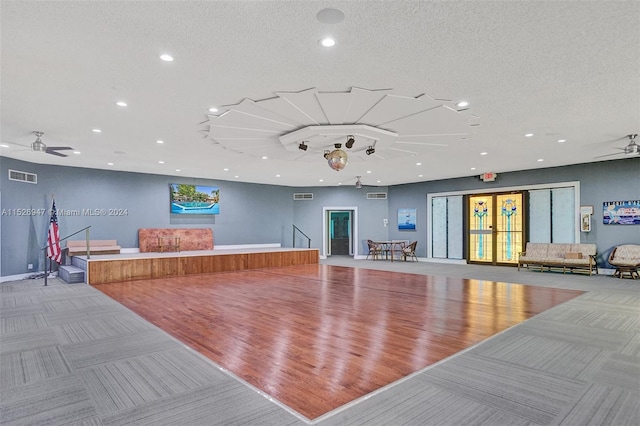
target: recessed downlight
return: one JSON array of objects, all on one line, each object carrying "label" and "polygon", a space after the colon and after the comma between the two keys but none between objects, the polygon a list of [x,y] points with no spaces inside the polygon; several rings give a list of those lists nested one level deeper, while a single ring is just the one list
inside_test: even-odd
[{"label": "recessed downlight", "polygon": [[78,155],[82,153],[79,151],[73,151],[73,154]]},{"label": "recessed downlight", "polygon": [[97,133],[101,133],[102,131],[101,129],[95,128],[91,130],[93,131],[91,132]]},{"label": "recessed downlight", "polygon": [[209,108],[209,112],[210,112],[214,113],[219,111],[218,108],[214,107],[210,107],[212,108]]},{"label": "recessed downlight", "polygon": [[229,171],[229,169],[228,168],[224,168],[223,171]]},{"label": "recessed downlight", "polygon": [[175,169],[176,172],[181,172],[181,169]]},{"label": "recessed downlight", "polygon": [[159,144],[164,144],[164,141],[162,140],[157,140],[156,143]]},{"label": "recessed downlight", "polygon": [[9,145],[5,144],[0,144],[0,147],[5,148],[9,148]]},{"label": "recessed downlight", "polygon": [[282,176],[280,174],[276,174],[275,177],[278,178]]},{"label": "recessed downlight", "polygon": [[545,160],[541,158],[540,158],[536,160],[539,162],[543,162]]},{"label": "recessed downlight", "polygon": [[560,139],[556,141],[559,143],[563,143],[567,141],[564,139]]},{"label": "recessed downlight", "polygon": [[115,103],[117,104],[116,105],[120,106],[121,107],[126,107],[127,105],[127,103],[123,101],[119,101]]},{"label": "recessed downlight", "polygon": [[535,135],[532,133],[528,133],[523,136],[527,137],[531,137]]},{"label": "recessed downlight", "polygon": [[457,107],[461,108],[469,106],[469,102],[467,101],[461,101],[456,104]]},{"label": "recessed downlight", "polygon": [[267,156],[263,156],[261,157],[263,160],[267,160],[269,158]]},{"label": "recessed downlight", "polygon": [[470,170],[476,170],[476,167],[471,167]]},{"label": "recessed downlight", "polygon": [[172,62],[174,60],[173,56],[172,56],[168,54],[162,54],[161,56],[160,54],[160,59],[166,62]]},{"label": "recessed downlight", "polygon": [[162,160],[159,160],[158,162],[159,164],[163,164],[166,163]]},{"label": "recessed downlight", "polygon": [[481,152],[480,154],[481,156],[485,156],[489,153],[487,152]]},{"label": "recessed downlight", "polygon": [[112,166],[115,164],[112,162],[108,162],[107,165]]},{"label": "recessed downlight", "polygon": [[335,46],[336,42],[335,39],[328,37],[327,37],[320,40],[320,44],[324,47],[331,47]]},{"label": "recessed downlight", "polygon": [[417,162],[416,165],[416,166],[420,166],[423,164],[421,162]]}]

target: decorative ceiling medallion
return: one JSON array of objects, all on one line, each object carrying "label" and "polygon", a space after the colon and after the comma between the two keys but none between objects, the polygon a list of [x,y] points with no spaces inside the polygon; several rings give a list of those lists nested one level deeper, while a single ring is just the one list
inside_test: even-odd
[{"label": "decorative ceiling medallion", "polygon": [[215,144],[232,151],[259,157],[270,154],[279,147],[283,150],[278,158],[282,160],[323,161],[320,154],[333,151],[336,144],[344,143],[351,134],[355,140],[348,151],[349,161],[366,161],[368,154],[384,159],[391,159],[428,153],[435,146],[447,146],[452,143],[468,143],[473,128],[478,125],[478,118],[465,111],[456,110],[454,101],[437,100],[425,94],[415,97],[399,96],[388,90],[370,90],[353,87],[349,92],[319,92],[315,87],[299,92],[276,92],[276,97],[255,101],[246,98],[239,103],[220,107],[221,115],[208,115],[208,136]]}]

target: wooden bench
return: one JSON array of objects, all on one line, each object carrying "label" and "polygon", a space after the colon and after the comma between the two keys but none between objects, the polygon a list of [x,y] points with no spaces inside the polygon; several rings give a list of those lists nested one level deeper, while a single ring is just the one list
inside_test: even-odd
[{"label": "wooden bench", "polygon": [[[120,254],[121,248],[117,243],[117,240],[89,240],[89,250],[90,254]],[[66,243],[67,256],[87,255],[87,244],[86,240],[67,240]]]},{"label": "wooden bench", "polygon": [[213,250],[214,244],[212,229],[208,228],[141,228],[138,232],[138,243],[140,252],[192,251],[203,250]]}]

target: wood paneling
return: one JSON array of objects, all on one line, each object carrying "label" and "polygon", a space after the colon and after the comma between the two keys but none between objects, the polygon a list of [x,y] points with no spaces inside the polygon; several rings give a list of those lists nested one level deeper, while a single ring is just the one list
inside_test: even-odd
[{"label": "wood paneling", "polygon": [[113,282],[161,278],[198,274],[202,274],[294,265],[318,263],[319,253],[317,249],[301,249],[297,250],[276,250],[260,252],[224,253],[200,255],[184,255],[153,257],[106,259],[92,259],[88,261],[88,282],[95,285]]},{"label": "wood paneling", "polygon": [[[244,380],[310,419],[315,418],[458,352],[537,314],[577,296],[583,292],[477,280],[441,277],[312,264],[286,267],[100,285],[97,288]],[[269,259],[257,254],[251,257],[253,265],[281,262],[290,255]]]}]

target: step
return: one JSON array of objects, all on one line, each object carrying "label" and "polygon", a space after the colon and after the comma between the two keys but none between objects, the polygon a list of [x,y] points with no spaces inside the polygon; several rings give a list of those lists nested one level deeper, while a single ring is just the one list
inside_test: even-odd
[{"label": "step", "polygon": [[84,270],[81,269],[75,266],[67,265],[61,265],[58,271],[58,275],[61,279],[67,283],[84,283]]}]

